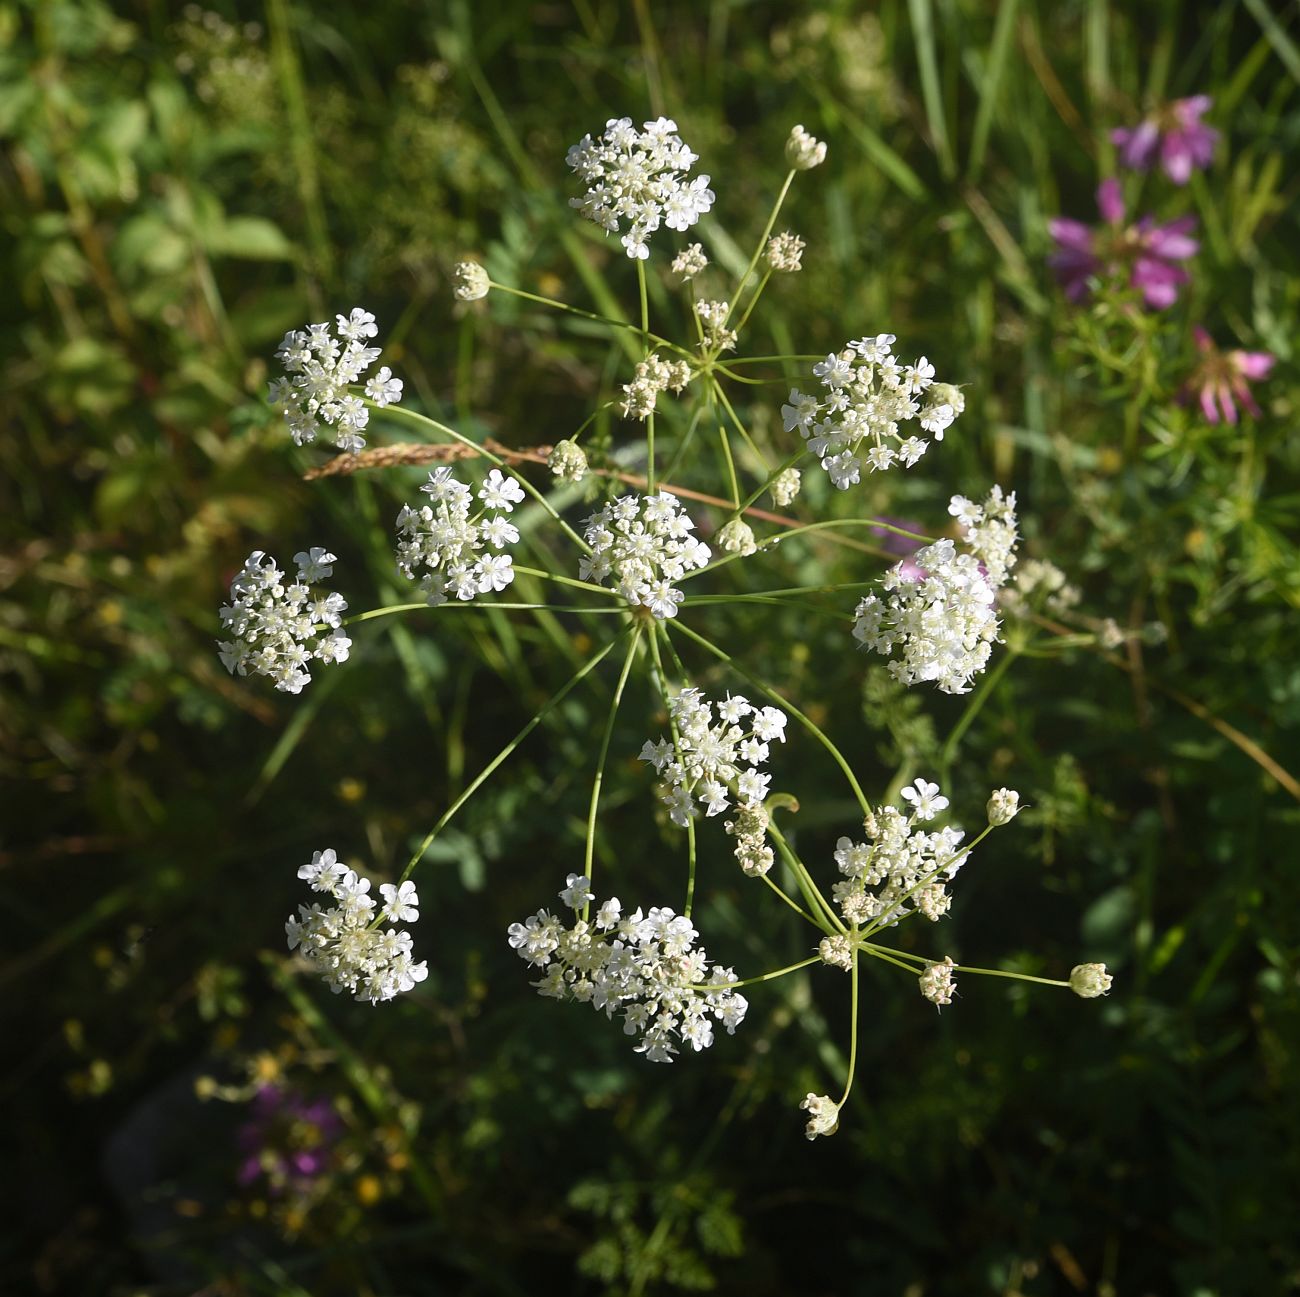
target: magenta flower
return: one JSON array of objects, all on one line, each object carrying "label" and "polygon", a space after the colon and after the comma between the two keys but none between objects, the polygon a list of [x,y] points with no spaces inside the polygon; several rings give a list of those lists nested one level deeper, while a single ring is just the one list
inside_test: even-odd
[{"label": "magenta flower", "polygon": [[1112,142],[1118,147],[1121,164],[1131,170],[1150,171],[1158,155],[1166,175],[1177,185],[1185,185],[1194,169],[1209,167],[1219,132],[1201,122],[1200,117],[1213,105],[1210,96],[1199,95],[1171,102],[1162,107],[1131,130],[1120,128],[1111,131]]},{"label": "magenta flower", "polygon": [[1189,379],[1183,394],[1184,399],[1196,397],[1207,420],[1214,425],[1220,422],[1220,417],[1231,425],[1238,422],[1236,401],[1240,401],[1252,415],[1258,417],[1261,412],[1250,390],[1248,380],[1258,381],[1267,377],[1277,359],[1270,353],[1236,350],[1221,352],[1206,331],[1198,326],[1193,331],[1197,346],[1202,355],[1201,361]]},{"label": "magenta flower", "polygon": [[1084,301],[1090,293],[1090,280],[1098,275],[1115,276],[1126,272],[1129,285],[1141,293],[1149,309],[1162,309],[1175,302],[1180,288],[1191,279],[1186,270],[1175,264],[1196,254],[1200,244],[1189,236],[1196,224],[1193,216],[1158,225],[1149,215],[1134,225],[1125,225],[1125,210],[1118,181],[1110,177],[1098,187],[1097,203],[1105,225],[1094,228],[1073,220],[1058,217],[1049,221],[1049,231],[1058,248],[1048,260],[1070,301]]},{"label": "magenta flower", "polygon": [[266,1084],[258,1089],[251,1102],[252,1118],[240,1127],[237,1137],[241,1160],[237,1174],[238,1183],[246,1186],[261,1178],[266,1178],[273,1193],[281,1193],[287,1188],[303,1189],[329,1169],[333,1159],[333,1147],[343,1130],[343,1122],[327,1100],[308,1101],[296,1093]]}]

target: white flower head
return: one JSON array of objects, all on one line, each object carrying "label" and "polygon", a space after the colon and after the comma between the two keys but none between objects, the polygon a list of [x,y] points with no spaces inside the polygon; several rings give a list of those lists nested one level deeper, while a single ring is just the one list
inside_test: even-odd
[{"label": "white flower head", "polygon": [[1017,815],[1020,809],[1018,792],[1004,787],[993,791],[987,803],[988,822],[995,827],[1007,824]]},{"label": "white flower head", "polygon": [[[653,1062],[669,1062],[686,1046],[697,1053],[714,1043],[714,1023],[733,1034],[749,1007],[744,997],[730,987],[737,980],[732,970],[710,965],[706,952],[694,945],[699,935],[690,920],[665,907],[624,914],[617,898],[600,904],[593,925],[576,916],[569,929],[544,910],[510,926],[507,940],[521,958],[544,974],[534,985],[543,997],[587,1003],[610,1019],[620,1013],[625,1034],[639,1038],[634,1050]],[[576,912],[579,895],[593,901],[588,878],[571,874],[561,896]]]},{"label": "white flower head", "polygon": [[[268,403],[280,410],[295,442],[300,445],[314,442],[323,424],[333,428],[337,448],[351,454],[363,450],[370,411],[352,389],[381,354],[381,349],[368,343],[379,332],[373,313],[356,306],[346,317],[338,313],[333,334],[328,321],[285,333],[276,354],[285,374],[270,381]],[[403,383],[385,366],[365,383],[365,396],[380,407],[400,401]]]},{"label": "white flower head", "polygon": [[413,961],[411,934],[395,927],[385,928],[382,923],[412,922],[418,919],[416,887],[409,880],[398,886],[386,884],[379,889],[385,899],[376,924],[370,882],[339,862],[333,849],[315,853],[312,864],[299,868],[298,876],[309,881],[315,891],[328,894],[338,904],[327,910],[319,904],[298,907],[298,915],[289,917],[285,926],[288,949],[298,951],[316,970],[334,993],[349,992],[358,1000],[379,1003],[411,989],[428,976],[427,964]]},{"label": "white flower head", "polygon": [[764,254],[764,260],[771,270],[780,273],[796,273],[802,269],[802,254],[806,246],[805,241],[796,235],[787,231],[772,237],[767,244]]},{"label": "white flower head", "polygon": [[609,119],[599,140],[588,135],[567,151],[566,162],[587,186],[586,194],[569,202],[585,217],[609,233],[619,233],[625,220],[629,226],[620,239],[629,258],[645,259],[649,254],[648,239],[662,226],[684,232],[711,208],[714,198],[707,175],[686,179],[698,157],[676,136],[677,124],[666,117],[645,123],[642,131],[636,131],[630,118]]},{"label": "white flower head", "polygon": [[691,367],[686,360],[666,361],[656,353],[651,353],[645,360],[637,364],[633,381],[623,386],[624,398],[618,407],[621,417],[643,420],[655,411],[659,394],[667,389],[677,393],[683,390],[692,377]]},{"label": "white flower head", "polygon": [[219,608],[222,626],[233,638],[218,643],[220,659],[230,673],[263,675],[272,679],[278,691],[298,694],[311,681],[310,662],[346,662],[352,642],[341,629],[342,617],[348,605],[341,595],[320,589],[315,583],[331,575],[336,557],[319,546],[296,554],[297,578],[289,582],[274,560],[261,551],[254,551],[230,584],[230,603]]},{"label": "white flower head", "polygon": [[646,607],[657,619],[673,618],[684,596],[674,585],[688,573],[705,566],[711,557],[709,547],[693,535],[694,524],[673,494],[662,492],[649,496],[628,495],[607,503],[587,520],[583,535],[593,551],[580,559],[579,578],[603,583],[612,576],[622,596],[631,604]]},{"label": "white flower head", "polygon": [[812,367],[826,392],[820,397],[793,389],[781,413],[786,432],[797,430],[838,489],[845,489],[861,480],[862,469],[881,473],[898,464],[910,469],[925,453],[931,442],[905,428],[912,421],[939,442],[960,412],[952,395],[957,389],[933,383],[934,368],[924,356],[911,365],[902,364],[893,354],[894,335],[880,334],[857,339]]},{"label": "white flower head", "polygon": [[983,506],[954,495],[948,510],[964,525],[969,553],[958,553],[954,541],[945,538],[917,551],[909,560],[894,567],[882,578],[882,595],[868,594],[857,604],[853,634],[865,647],[890,658],[889,672],[902,683],[933,682],[943,693],[966,693],[974,677],[985,669],[1000,628],[996,604],[997,592],[1014,564],[1017,532],[1014,497],[995,486]]},{"label": "white flower head", "polygon": [[954,962],[949,956],[942,961],[929,963],[919,977],[919,984],[922,995],[938,1007],[950,1004],[955,991]]},{"label": "white flower head", "polygon": [[[709,818],[729,809],[733,795],[742,808],[760,806],[766,797],[770,776],[756,769],[768,760],[771,742],[783,741],[787,716],[774,706],[756,708],[742,696],[730,696],[716,704],[707,700],[697,688],[683,688],[673,698],[669,708],[676,732],[675,739],[645,744],[639,758],[654,766],[660,777],[659,794],[675,824],[683,827],[703,809]],[[754,831],[752,824],[746,829],[752,846]],[[767,821],[764,817],[759,839],[765,833]]]},{"label": "white flower head", "polygon": [[424,568],[420,588],[429,605],[438,605],[453,597],[466,602],[481,594],[502,591],[514,581],[512,557],[502,553],[483,553],[485,549],[502,549],[519,541],[519,531],[506,517],[525,496],[517,481],[494,468],[488,473],[477,494],[482,507],[475,521],[471,519],[475,494],[446,465],[433,470],[421,489],[430,502],[418,507],[403,506],[397,518],[397,564],[401,573],[414,580]]},{"label": "white flower head", "polygon": [[578,443],[570,439],[557,442],[547,457],[547,464],[551,472],[562,481],[575,483],[582,480],[588,469],[588,462],[586,454]]},{"label": "white flower head", "polygon": [[692,279],[703,271],[709,263],[700,243],[692,243],[676,255],[671,267],[673,275],[683,282]]}]

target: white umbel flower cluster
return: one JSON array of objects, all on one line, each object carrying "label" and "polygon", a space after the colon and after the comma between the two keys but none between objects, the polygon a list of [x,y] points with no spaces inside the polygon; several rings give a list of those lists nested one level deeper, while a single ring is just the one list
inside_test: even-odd
[{"label": "white umbel flower cluster", "polygon": [[834,885],[831,893],[848,923],[889,928],[910,913],[919,912],[934,922],[946,913],[952,903],[945,884],[954,877],[970,854],[959,849],[965,833],[949,826],[931,833],[920,827],[949,805],[936,784],[918,779],[900,795],[912,808],[910,815],[892,804],[876,808],[866,820],[864,843],[841,836],[833,856],[844,879]]},{"label": "white umbel flower cluster", "polygon": [[566,161],[588,187],[585,196],[569,200],[571,206],[608,233],[619,233],[621,220],[631,222],[621,241],[629,258],[648,258],[648,238],[663,224],[676,231],[687,231],[712,205],[715,196],[709,188],[709,176],[701,174],[688,182],[685,175],[699,158],[677,137],[677,123],[662,116],[638,131],[630,118],[610,119],[598,141],[588,135],[567,151]]},{"label": "white umbel flower cluster", "polygon": [[1000,486],[994,485],[983,504],[976,504],[961,495],[951,497],[948,511],[962,526],[966,544],[984,566],[989,580],[995,588],[1000,588],[1007,582],[1010,571],[1016,562],[1015,550],[1018,539],[1015,493],[1005,494]]},{"label": "white umbel flower cluster", "polygon": [[681,1043],[698,1052],[713,1044],[715,1020],[732,1035],[748,1009],[747,999],[729,987],[737,979],[731,969],[714,966],[711,971],[705,950],[694,948],[698,933],[689,919],[668,908],[653,908],[644,916],[640,908],[625,917],[617,897],[600,904],[591,923],[576,914],[593,899],[587,877],[569,875],[560,898],[576,912],[571,929],[544,909],[509,928],[509,944],[528,963],[545,971],[535,986],[543,997],[587,1003],[610,1018],[620,1012],[625,1034],[640,1037],[635,1049],[653,1062],[671,1062]]},{"label": "white umbel flower cluster", "polygon": [[[326,322],[287,332],[275,354],[284,366],[285,375],[269,382],[268,402],[282,412],[296,445],[312,443],[320,430],[320,421],[333,428],[338,449],[357,454],[367,444],[362,434],[369,421],[369,410],[359,396],[348,391],[381,355],[381,349],[366,343],[379,332],[374,315],[358,306],[348,316],[336,315],[335,333]],[[400,402],[403,385],[385,365],[365,382],[364,395],[380,407]]]},{"label": "white umbel flower cluster", "polygon": [[580,559],[579,578],[602,583],[612,575],[623,597],[631,604],[647,607],[657,619],[672,618],[684,596],[672,583],[707,564],[711,556],[708,546],[691,534],[695,526],[674,495],[662,492],[648,496],[628,495],[607,503],[586,521],[584,535],[593,552]]},{"label": "white umbel flower cluster", "polygon": [[761,804],[766,797],[771,776],[756,769],[768,759],[771,742],[785,740],[786,714],[773,706],[755,707],[744,696],[730,696],[715,704],[706,699],[698,688],[682,688],[669,704],[677,733],[677,741],[646,742],[638,758],[654,766],[661,778],[659,792],[674,822],[683,828],[702,806],[709,817],[727,811],[733,795],[743,808]]},{"label": "white umbel flower cluster", "polygon": [[298,918],[290,916],[285,925],[289,950],[299,949],[335,993],[347,991],[360,1001],[382,1002],[411,989],[427,977],[427,963],[413,961],[411,933],[394,925],[419,919],[418,898],[414,883],[407,881],[398,886],[384,884],[379,888],[383,901],[376,916],[370,881],[339,862],[334,849],[315,852],[311,862],[299,868],[298,877],[308,882],[314,891],[334,899],[336,907],[324,910],[319,903],[298,907]]},{"label": "white umbel flower cluster", "polygon": [[654,352],[636,366],[633,382],[623,386],[624,398],[618,407],[621,417],[644,420],[655,411],[658,395],[665,390],[680,392],[689,382],[692,376],[689,363],[685,361],[667,361]]},{"label": "white umbel flower cluster", "polygon": [[891,353],[895,335],[881,334],[851,341],[842,352],[833,353],[812,368],[827,392],[822,399],[793,389],[781,412],[786,432],[798,429],[837,489],[846,489],[860,480],[863,463],[871,471],[884,471],[896,464],[912,467],[928,449],[929,440],[915,434],[903,436],[900,425],[917,418],[920,429],[939,441],[965,406],[959,388],[934,382],[934,368],[924,356],[912,365],[904,365]]},{"label": "white umbel flower cluster", "polygon": [[341,615],[349,606],[341,595],[315,588],[314,584],[331,576],[336,557],[319,546],[295,555],[297,578],[291,583],[272,557],[254,550],[230,585],[230,604],[219,609],[222,626],[234,639],[218,643],[220,659],[230,673],[268,675],[280,691],[297,694],[310,682],[309,663],[315,660],[326,664],[347,661],[352,641],[341,630]]},{"label": "white umbel flower cluster", "polygon": [[887,657],[899,649],[900,655],[889,663],[890,673],[903,684],[933,681],[943,693],[966,693],[974,676],[985,669],[1000,627],[996,606],[997,592],[1015,561],[1016,526],[1014,493],[1006,496],[995,486],[983,507],[974,505],[963,497],[953,496],[949,509],[966,527],[965,542],[972,552],[958,554],[955,542],[946,538],[919,550],[908,560],[893,567],[882,580],[884,598],[872,593],[861,599],[855,611],[854,636],[868,648]]},{"label": "white umbel flower cluster", "polygon": [[437,606],[451,597],[467,602],[479,594],[503,590],[515,579],[511,556],[481,550],[500,551],[519,540],[519,532],[506,516],[525,496],[520,484],[493,468],[476,494],[483,507],[475,520],[470,516],[475,494],[446,467],[438,467],[420,489],[430,497],[430,503],[416,509],[404,505],[398,516],[397,565],[404,575],[414,580],[420,568],[430,569],[421,579],[420,590],[430,605]]}]

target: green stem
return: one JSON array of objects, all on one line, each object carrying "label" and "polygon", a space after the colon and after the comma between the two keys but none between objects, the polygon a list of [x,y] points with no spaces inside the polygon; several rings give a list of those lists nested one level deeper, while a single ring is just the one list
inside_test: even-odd
[{"label": "green stem", "polygon": [[985,675],[979,686],[971,696],[961,716],[951,731],[942,748],[938,763],[942,781],[946,783],[948,771],[961,739],[984,705],[1018,653],[1017,649],[1009,649]]},{"label": "green stem", "polygon": [[796,173],[792,168],[787,174],[768,219],[766,225],[744,274],[737,285],[727,317],[722,323],[725,327],[736,304],[739,300],[762,254]]},{"label": "green stem", "polygon": [[717,382],[713,381],[712,386],[716,394],[748,448],[763,467],[766,472],[769,468],[766,458],[758,448],[740,419],[725,392]]},{"label": "green stem", "polygon": [[[587,821],[584,866],[583,872],[589,880],[593,878],[595,838],[595,826],[605,766],[614,727],[622,696],[635,655],[642,627],[639,621],[633,625],[626,655],[615,691],[602,737],[591,794]],[[582,909],[582,918],[586,921],[590,907],[588,902]]]},{"label": "green stem", "polygon": [[[640,334],[648,347],[649,342],[669,349],[689,359],[694,359],[693,353],[688,349],[649,331],[644,313],[640,324],[615,319],[569,305],[565,303],[520,289],[489,281],[492,289],[572,315],[605,325],[611,328],[631,331]],[[638,265],[644,285],[644,273],[642,263],[638,261]]]},{"label": "green stem", "polygon": [[851,971],[851,1019],[850,1054],[845,1088],[838,1106],[842,1108],[850,1093],[855,1077],[859,1029],[859,961],[855,954]]},{"label": "green stem", "polygon": [[636,265],[638,280],[641,326],[641,332],[648,349],[648,341],[650,337],[648,319],[649,315],[648,304],[648,294],[644,260],[636,259]]},{"label": "green stem", "polygon": [[[674,748],[678,758],[682,756],[678,726],[672,711],[667,682],[661,658],[659,639],[661,633],[667,641],[667,631],[660,625],[656,623],[649,638],[656,684],[669,719]],[[684,914],[688,919],[691,915],[696,882],[697,852],[694,820],[688,818],[686,826],[688,837],[688,876]]]},{"label": "green stem", "polygon": [[535,568],[514,564],[515,572],[576,588],[583,589],[601,594],[607,597],[622,600],[622,596],[618,592],[607,587]]},{"label": "green stem", "polygon": [[731,497],[738,515],[740,496],[734,463],[727,433],[725,426],[719,421],[718,428],[719,441],[723,453],[731,489]]},{"label": "green stem", "polygon": [[[776,979],[820,961],[820,956],[814,955],[795,964],[757,976],[738,981],[725,984],[725,989],[729,990],[738,989],[745,986],[758,984]],[[715,991],[720,988],[712,984],[692,985],[691,989],[702,991]]]},{"label": "green stem", "polygon": [[617,642],[617,637],[601,649],[590,659],[545,703],[541,709],[460,794],[430,831],[411,858],[399,879],[399,883],[407,880],[435,839],[460,809],[491,775],[514,751],[532,731],[568,694],[585,677],[609,654]]},{"label": "green stem", "polygon": [[[626,610],[622,607],[593,607],[582,605],[558,605],[527,603],[479,603],[475,601],[452,600],[438,607],[445,610],[460,609],[523,611],[546,611],[551,613],[618,614]],[[342,620],[342,625],[346,626],[397,613],[422,610],[427,611],[434,606],[423,603],[390,605],[356,614]]]},{"label": "green stem", "polygon": [[787,893],[766,874],[761,874],[761,879],[791,908],[814,927],[820,927],[816,920],[806,911],[789,897]]},{"label": "green stem", "polygon": [[764,274],[751,298],[741,319],[734,329],[737,334],[742,334],[746,324],[772,275],[770,268]]},{"label": "green stem", "polygon": [[773,822],[769,822],[768,832],[777,844],[783,858],[795,874],[801,890],[812,907],[824,916],[821,921],[813,920],[818,929],[832,936],[834,932],[846,933],[845,926],[817,887],[810,873]]}]

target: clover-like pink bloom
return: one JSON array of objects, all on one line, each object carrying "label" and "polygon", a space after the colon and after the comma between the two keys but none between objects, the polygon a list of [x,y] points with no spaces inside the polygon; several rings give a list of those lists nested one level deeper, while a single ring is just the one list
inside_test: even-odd
[{"label": "clover-like pink bloom", "polygon": [[1149,171],[1158,157],[1166,176],[1178,185],[1187,184],[1193,169],[1209,167],[1220,132],[1200,122],[1201,116],[1213,105],[1210,96],[1198,95],[1164,105],[1132,129],[1117,128],[1111,131],[1112,142],[1118,147],[1121,165],[1134,170]]},{"label": "clover-like pink bloom", "polygon": [[1118,181],[1111,177],[1100,184],[1096,200],[1105,225],[1094,228],[1072,219],[1056,218],[1049,221],[1049,231],[1057,247],[1048,260],[1070,301],[1083,301],[1090,295],[1092,277],[1126,274],[1129,285],[1141,293],[1147,307],[1154,310],[1170,306],[1191,276],[1177,263],[1195,255],[1200,245],[1189,234],[1195,227],[1194,216],[1160,224],[1148,215],[1134,225],[1125,225],[1125,209]]},{"label": "clover-like pink bloom", "polygon": [[1196,397],[1207,420],[1217,425],[1221,418],[1231,425],[1238,422],[1237,400],[1253,415],[1258,417],[1261,412],[1250,390],[1249,381],[1258,381],[1268,377],[1276,359],[1271,353],[1245,350],[1220,351],[1207,332],[1198,326],[1192,331],[1202,359],[1184,387],[1184,399]]}]

